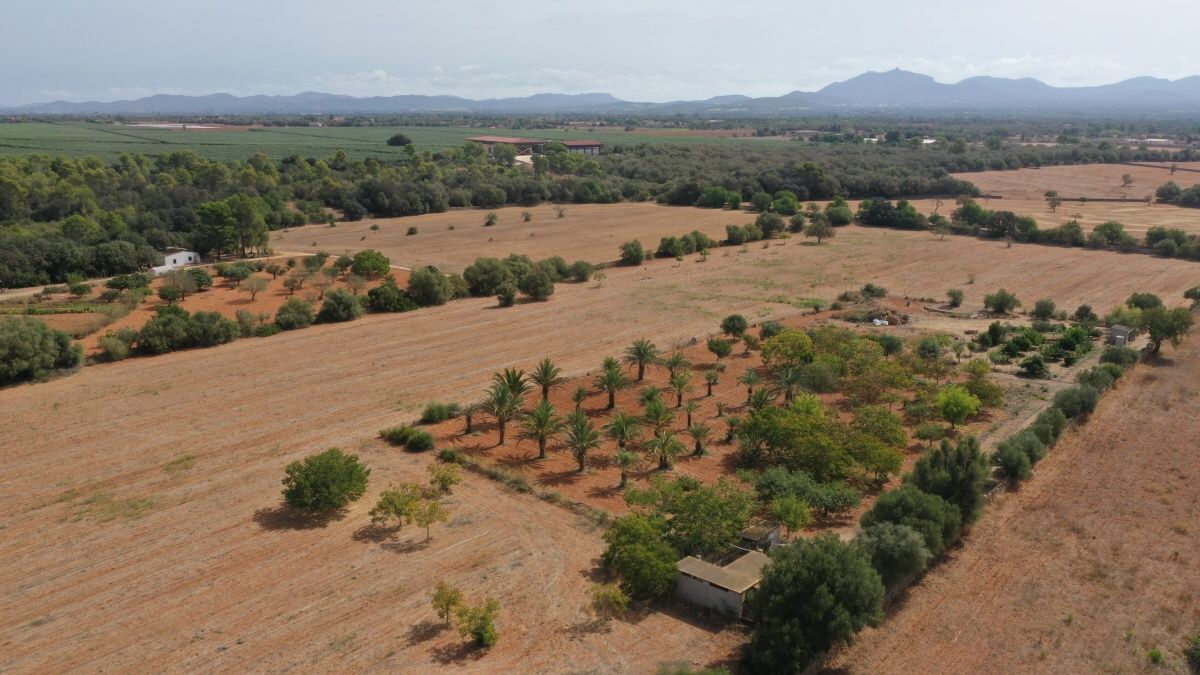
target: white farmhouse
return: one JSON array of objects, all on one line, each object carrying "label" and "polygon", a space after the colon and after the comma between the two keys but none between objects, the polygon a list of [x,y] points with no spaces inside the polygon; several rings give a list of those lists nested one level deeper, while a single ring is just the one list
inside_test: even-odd
[{"label": "white farmhouse", "polygon": [[156,276],[164,274],[172,270],[189,265],[201,263],[201,258],[196,252],[177,248],[168,248],[163,254],[165,264],[151,268]]}]

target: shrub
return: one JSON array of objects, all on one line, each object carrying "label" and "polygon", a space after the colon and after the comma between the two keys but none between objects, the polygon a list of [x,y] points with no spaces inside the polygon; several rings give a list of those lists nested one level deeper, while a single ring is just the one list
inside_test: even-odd
[{"label": "shrub", "polygon": [[442,305],[449,301],[454,296],[454,289],[448,278],[432,268],[424,267],[413,271],[410,277],[407,290],[409,297],[419,305],[424,307]]},{"label": "shrub", "polygon": [[256,337],[269,337],[277,334],[281,332],[281,327],[275,323],[266,323],[260,325],[255,328],[254,335]]},{"label": "shrub", "polygon": [[964,292],[960,289],[951,289],[947,291],[948,305],[953,308],[956,308],[961,306],[964,299]]},{"label": "shrub", "polygon": [[512,283],[513,275],[508,266],[498,259],[488,257],[486,258],[478,258],[464,269],[463,274],[472,295],[483,297],[495,295],[504,284]]},{"label": "shrub", "polygon": [[1053,398],[1052,406],[1062,411],[1061,412],[1069,419],[1090,414],[1094,409],[1099,400],[1099,393],[1096,389],[1086,386],[1075,386],[1058,391]]},{"label": "shrub", "polygon": [[405,443],[405,449],[410,452],[424,452],[434,450],[436,444],[433,435],[428,432],[417,430],[411,434]]},{"label": "shrub", "polygon": [[420,421],[424,424],[429,424],[438,423],[458,417],[461,413],[461,406],[456,403],[444,403],[432,402],[427,404],[423,411]]},{"label": "shrub", "polygon": [[190,345],[190,314],[177,307],[169,306],[158,309],[155,315],[141,327],[136,343],[138,351],[147,354],[161,354],[185,348]]},{"label": "shrub", "polygon": [[635,240],[626,242],[619,247],[620,258],[620,262],[625,265],[636,266],[640,265],[646,260],[646,253],[640,241]]},{"label": "shrub", "polygon": [[188,338],[185,347],[209,347],[227,343],[237,339],[241,333],[240,328],[236,322],[228,319],[216,312],[200,312],[193,314],[188,320]]},{"label": "shrub", "polygon": [[580,260],[571,264],[567,276],[573,281],[577,283],[585,283],[590,280],[595,271],[595,266],[586,261]]},{"label": "shrub", "polygon": [[384,429],[379,432],[379,436],[384,440],[391,445],[397,446],[404,445],[414,433],[418,431],[415,427],[404,425],[405,426],[393,427]]},{"label": "shrub", "polygon": [[631,599],[620,587],[614,584],[594,584],[589,589],[593,610],[602,621],[613,617],[623,615],[628,608]]},{"label": "shrub", "polygon": [[390,271],[390,260],[379,251],[374,249],[367,249],[357,253],[353,256],[350,269],[352,273],[364,277],[371,278],[386,274]]},{"label": "shrub", "polygon": [[333,289],[325,294],[325,298],[319,311],[316,316],[316,322],[321,323],[327,323],[351,321],[361,316],[364,312],[363,305],[358,298],[347,291],[342,289]]},{"label": "shrub", "polygon": [[856,543],[845,543],[832,533],[774,549],[771,563],[764,568],[762,581],[751,602],[750,612],[756,623],[746,654],[749,666],[753,672],[802,672],[812,659],[840,643],[849,643],[861,628],[880,624],[883,618],[884,587],[867,551]]},{"label": "shrub", "polygon": [[138,337],[138,332],[130,328],[123,328],[116,331],[110,331],[99,339],[100,357],[103,361],[113,362],[123,360],[131,356],[132,346]]},{"label": "shrub", "polygon": [[312,304],[305,300],[293,297],[286,300],[276,312],[275,323],[283,330],[289,330],[307,327],[315,321],[316,315]]},{"label": "shrub", "polygon": [[938,392],[936,399],[936,405],[942,417],[955,426],[962,423],[977,413],[981,405],[981,401],[962,387],[957,385],[947,385]]},{"label": "shrub", "polygon": [[498,303],[500,307],[510,307],[515,303],[517,292],[516,284],[508,283],[500,288],[497,294]]},{"label": "shrub", "polygon": [[37,319],[23,318],[0,318],[0,386],[26,381],[37,381],[45,379],[55,370],[72,368],[81,364],[83,357],[81,348],[77,345],[72,345],[70,336],[64,332],[53,329]]},{"label": "shrub", "polygon": [[1026,429],[1011,436],[997,444],[997,451],[1008,451],[1012,449],[1018,450],[1028,458],[1031,467],[1046,455],[1046,446],[1032,430]]},{"label": "shrub", "polygon": [[784,331],[784,326],[778,321],[769,320],[762,323],[759,328],[759,338],[764,341],[781,333]]},{"label": "shrub", "polygon": [[495,620],[500,608],[498,601],[489,597],[484,602],[477,606],[462,605],[456,608],[456,616],[460,634],[466,638],[471,638],[478,647],[489,648],[495,645],[498,639],[498,633],[495,626]]},{"label": "shrub", "polygon": [[1099,392],[1103,392],[1110,388],[1116,379],[1111,371],[1105,367],[1119,368],[1113,364],[1101,364],[1103,365],[1078,373],[1076,380],[1077,384],[1095,389]]},{"label": "shrub", "polygon": [[1184,655],[1190,668],[1196,673],[1200,673],[1200,632],[1189,639],[1188,640],[1184,650]]},{"label": "shrub", "polygon": [[1006,445],[1002,447],[998,445],[996,450],[991,454],[991,463],[998,467],[1001,476],[1013,483],[1030,478],[1031,473],[1031,463],[1026,453],[1019,448],[1011,445]]},{"label": "shrub", "polygon": [[622,589],[635,599],[651,599],[666,595],[675,586],[676,564],[680,556],[663,538],[665,534],[660,524],[643,514],[631,514],[617,519],[604,534],[604,540],[608,545],[601,559],[603,566],[618,576]]},{"label": "shrub", "polygon": [[1006,314],[1020,306],[1020,302],[1015,295],[1005,289],[1001,289],[995,293],[986,295],[984,301],[984,307],[999,314]]},{"label": "shrub", "polygon": [[894,523],[881,523],[864,529],[854,540],[865,549],[870,557],[872,566],[880,576],[885,586],[892,589],[905,585],[908,581],[925,570],[933,557],[920,533],[907,526]]},{"label": "shrub", "polygon": [[732,336],[742,336],[749,327],[749,323],[744,316],[737,314],[731,314],[721,321],[720,328],[723,333]]},{"label": "shrub", "polygon": [[874,507],[863,516],[861,523],[864,528],[887,522],[906,525],[920,533],[933,556],[937,558],[957,537],[962,524],[962,517],[958,508],[940,497],[923,492],[913,485],[905,485],[897,489],[886,492],[878,498]]},{"label": "shrub", "polygon": [[781,216],[775,213],[766,212],[759,215],[755,221],[755,225],[761,232],[761,238],[772,239],[784,230],[785,224]]},{"label": "shrub", "polygon": [[1046,446],[1052,445],[1062,433],[1067,423],[1067,418],[1059,408],[1050,407],[1039,415],[1028,429]]},{"label": "shrub", "polygon": [[884,288],[871,283],[867,283],[862,288],[860,292],[861,297],[865,299],[880,299],[886,297],[888,291]]},{"label": "shrub", "polygon": [[543,270],[535,268],[523,277],[518,283],[519,290],[524,294],[535,300],[541,301],[549,298],[554,292],[554,283],[551,279]]},{"label": "shrub", "polygon": [[395,280],[390,279],[378,287],[369,290],[367,294],[368,306],[372,312],[405,312],[417,309],[421,307],[396,285]]},{"label": "shrub", "polygon": [[1024,359],[1020,364],[1020,369],[1025,376],[1033,378],[1045,378],[1048,374],[1048,370],[1044,359],[1038,354],[1034,354]]},{"label": "shrub", "polygon": [[1055,303],[1049,299],[1040,299],[1035,302],[1034,309],[1029,313],[1034,318],[1046,320],[1054,317],[1056,309]]},{"label": "shrub", "polygon": [[1110,345],[1105,348],[1100,357],[1100,362],[1103,364],[1111,363],[1126,368],[1136,363],[1139,357],[1138,351],[1132,348],[1115,345]]},{"label": "shrub", "polygon": [[302,461],[293,462],[286,467],[283,496],[290,506],[318,513],[338,510],[362,496],[367,486],[370,469],[361,464],[357,456],[345,454],[338,448],[334,447],[322,453],[308,456]]}]

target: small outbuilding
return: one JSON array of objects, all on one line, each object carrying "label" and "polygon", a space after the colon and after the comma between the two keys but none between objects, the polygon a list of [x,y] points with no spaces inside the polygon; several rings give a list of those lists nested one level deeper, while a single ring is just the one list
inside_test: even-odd
[{"label": "small outbuilding", "polygon": [[161,275],[172,270],[201,262],[201,258],[196,252],[179,248],[168,248],[163,252],[164,264],[151,268],[155,275]]},{"label": "small outbuilding", "polygon": [[1131,339],[1132,329],[1126,326],[1117,324],[1110,327],[1109,329],[1107,342],[1111,345],[1126,346]]},{"label": "small outbuilding", "polygon": [[736,618],[742,617],[748,593],[761,582],[763,568],[769,560],[768,556],[758,551],[750,551],[722,567],[691,556],[684,558],[677,563],[678,570],[676,592],[679,597],[693,604],[720,612]]},{"label": "small outbuilding", "polygon": [[780,530],[779,525],[770,523],[762,523],[745,528],[739,535],[740,547],[747,549],[761,551],[767,551],[781,543]]}]

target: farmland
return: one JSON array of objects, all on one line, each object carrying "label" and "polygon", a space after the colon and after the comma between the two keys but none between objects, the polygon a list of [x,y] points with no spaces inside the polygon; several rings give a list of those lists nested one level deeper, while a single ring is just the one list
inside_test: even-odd
[{"label": "farmland", "polygon": [[[1046,191],[1055,189],[1064,200],[1082,197],[1091,198],[1145,200],[1161,185],[1172,180],[1186,187],[1200,182],[1200,174],[1193,171],[1200,168],[1200,162],[1183,162],[1174,164],[1182,170],[1173,174],[1169,171],[1173,163],[1140,163],[1136,166],[1120,164],[1097,164],[1077,166],[1053,166],[1005,171],[978,172],[955,174],[959,178],[970,181],[985,193],[1002,195],[1005,199],[1042,200]],[[1134,180],[1128,185],[1124,185],[1123,178],[1127,174]]]},{"label": "farmland", "polygon": [[328,157],[341,148],[352,159],[395,159],[403,156],[402,149],[386,145],[386,140],[397,132],[410,136],[418,150],[438,150],[461,146],[468,137],[483,134],[546,138],[555,140],[594,139],[609,144],[658,143],[714,144],[780,142],[779,138],[761,139],[748,135],[736,136],[688,132],[674,129],[639,129],[629,132],[619,128],[579,129],[508,129],[489,127],[262,127],[187,131],[80,122],[25,122],[0,124],[0,156],[19,156],[35,153],[76,156],[93,155],[111,161],[124,152],[156,154],[190,149],[212,160],[244,160],[258,151],[276,161],[295,154],[306,157]]},{"label": "farmland", "polygon": [[[470,475],[450,500],[451,523],[435,526],[431,543],[418,533],[380,542],[363,535],[367,506],[389,482],[420,479],[427,457],[402,454],[371,438],[378,428],[412,420],[427,401],[475,397],[494,370],[553,357],[569,376],[586,376],[604,355],[617,354],[635,338],[648,337],[667,347],[713,331],[721,316],[737,310],[754,320],[798,317],[801,298],[824,298],[873,280],[901,295],[940,297],[949,284],[967,288],[966,307],[977,307],[983,294],[1004,285],[1027,301],[1050,296],[1066,309],[1084,301],[1105,309],[1137,290],[1157,292],[1174,305],[1191,281],[1191,262],[957,238],[941,242],[923,234],[849,227],[821,247],[792,241],[719,250],[704,263],[695,257],[611,270],[603,285],[563,284],[550,301],[497,309],[492,298],[459,301],[411,313],[380,315],[207,349],[96,366],[48,383],[0,390],[7,465],[0,500],[11,544],[0,566],[0,634],[5,670],[62,670],[102,664],[110,668],[190,666],[221,669],[313,667],[378,670],[449,665],[476,671],[585,669],[646,671],[665,661],[721,663],[733,658],[745,635],[703,623],[672,607],[596,630],[586,613],[584,592],[601,547],[596,526],[566,511]],[[278,479],[285,463],[334,444],[360,454],[373,469],[371,490],[345,517],[320,528],[302,528],[278,507]],[[492,594],[502,602],[501,641],[487,656],[464,650],[452,631],[439,631],[427,600],[431,586],[442,579],[461,584],[472,595]],[[1112,269],[1104,284],[1095,283],[1095,269]]]},{"label": "farmland", "polygon": [[[867,630],[829,665],[833,673],[869,673],[882,671],[935,673],[992,672],[1060,673],[1065,672],[1187,672],[1179,649],[1200,622],[1200,578],[1194,572],[1200,557],[1200,540],[1194,531],[1200,512],[1200,474],[1194,453],[1200,438],[1195,420],[1200,393],[1200,343],[1193,338],[1165,362],[1143,365],[1102,402],[1085,427],[1067,435],[1039,467],[1036,478],[1018,493],[1002,496],[950,559],[920,582],[879,630]],[[1147,667],[1147,653],[1154,648],[1162,651],[1163,664]]]}]

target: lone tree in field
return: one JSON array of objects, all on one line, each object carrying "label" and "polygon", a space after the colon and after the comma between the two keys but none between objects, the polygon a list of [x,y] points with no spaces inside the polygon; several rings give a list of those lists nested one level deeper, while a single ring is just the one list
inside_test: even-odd
[{"label": "lone tree in field", "polygon": [[1017,297],[1012,293],[1002,288],[998,291],[992,294],[985,295],[984,302],[984,307],[998,314],[1007,314],[1021,305]]},{"label": "lone tree in field", "polygon": [[646,366],[657,364],[660,359],[660,353],[656,345],[652,342],[646,339],[639,339],[627,348],[624,355],[624,361],[628,364],[636,364],[638,368],[637,382],[644,380]]},{"label": "lone tree in field", "polygon": [[1062,200],[1056,190],[1050,190],[1044,193],[1044,196],[1050,211],[1054,213],[1061,204]]},{"label": "lone tree in field", "polygon": [[744,335],[749,326],[749,322],[741,314],[732,314],[723,319],[720,325],[721,330],[724,334],[736,337],[740,337]]},{"label": "lone tree in field", "polygon": [[608,397],[607,409],[612,410],[615,406],[615,396],[617,392],[629,386],[632,383],[622,370],[618,367],[610,367],[605,369],[596,377],[595,384],[598,389],[607,393]]},{"label": "lone tree in field", "polygon": [[564,423],[548,400],[544,399],[523,416],[521,423],[521,438],[525,440],[533,440],[537,442],[539,450],[538,459],[545,459],[547,442],[561,433],[564,427]]},{"label": "lone tree in field", "polygon": [[824,239],[833,238],[837,232],[829,220],[823,213],[816,213],[811,220],[804,228],[804,236],[817,239],[818,246]]},{"label": "lone tree in field", "polygon": [[319,454],[308,456],[302,461],[293,462],[287,466],[285,472],[283,496],[290,506],[316,513],[327,513],[343,508],[350,502],[359,499],[365,491],[370,473],[370,469],[361,464],[357,456],[344,453],[336,447]]},{"label": "lone tree in field", "polygon": [[266,290],[269,284],[266,278],[255,275],[248,278],[242,284],[240,288],[241,292],[249,293],[252,302],[255,300],[258,293]]},{"label": "lone tree in field", "polygon": [[583,473],[586,469],[586,460],[588,452],[599,447],[601,442],[601,436],[593,424],[583,412],[574,412],[569,415],[564,435],[564,443],[570,449],[578,464],[578,472]]},{"label": "lone tree in field", "polygon": [[565,383],[566,379],[562,374],[561,370],[550,358],[545,358],[540,361],[529,376],[530,381],[541,388],[543,401],[547,400],[551,390],[559,387]]},{"label": "lone tree in field", "polygon": [[455,618],[457,609],[463,604],[463,594],[461,590],[444,582],[439,582],[435,588],[432,599],[432,604],[438,616],[449,626]]},{"label": "lone tree in field", "polygon": [[1130,174],[1127,173],[1122,175],[1122,187],[1128,187],[1134,184],[1134,177]]}]

